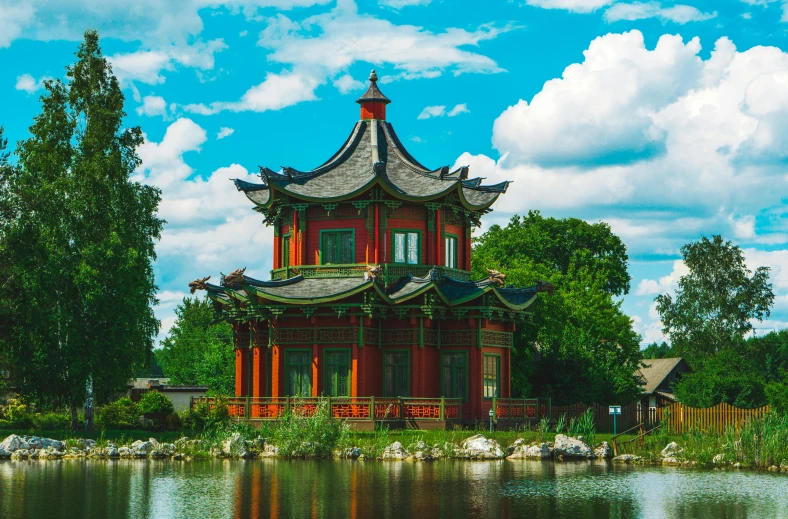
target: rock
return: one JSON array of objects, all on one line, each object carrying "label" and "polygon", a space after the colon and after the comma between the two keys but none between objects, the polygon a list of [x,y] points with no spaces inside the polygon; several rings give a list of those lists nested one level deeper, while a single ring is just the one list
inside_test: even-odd
[{"label": "rock", "polygon": [[28,450],[33,449],[39,449],[43,448],[43,446],[41,438],[34,436],[29,436],[31,437],[26,437],[25,439],[28,445]]},{"label": "rock", "polygon": [[60,460],[63,456],[63,452],[56,450],[53,446],[48,448],[39,450],[37,457],[40,460]]},{"label": "rock", "polygon": [[182,461],[186,460],[186,455],[182,453],[176,453],[172,458],[172,460],[177,461]]},{"label": "rock", "polygon": [[641,461],[642,457],[631,454],[624,454],[617,457],[613,458],[612,462],[623,463],[632,463]]},{"label": "rock", "polygon": [[672,457],[663,457],[661,461],[663,465],[680,465],[682,462],[678,458]]},{"label": "rock", "polygon": [[133,452],[129,447],[123,446],[118,449],[118,454],[120,458],[132,458],[133,456]]},{"label": "rock", "polygon": [[261,450],[259,455],[262,457],[277,457],[279,453],[279,448],[271,444],[266,443],[262,450]]},{"label": "rock", "polygon": [[96,440],[88,439],[81,438],[77,440],[78,447],[82,450],[90,449],[94,448],[96,444]]},{"label": "rock", "polygon": [[712,462],[715,465],[724,465],[725,463],[725,457],[724,455],[720,453],[721,454],[717,454],[713,457]]},{"label": "rock", "polygon": [[48,438],[41,438],[41,442],[42,448],[48,449],[49,448],[53,448],[58,451],[63,451],[65,444],[61,441]]},{"label": "rock", "polygon": [[770,465],[767,470],[771,472],[779,472],[780,468],[776,465]]},{"label": "rock", "polygon": [[461,444],[459,450],[455,451],[455,455],[467,459],[499,459],[504,458],[505,454],[496,441],[491,439],[487,439],[484,435],[478,434],[465,439]]},{"label": "rock", "polygon": [[11,454],[10,459],[15,460],[23,460],[28,458],[29,457],[29,453],[27,449],[17,449]]},{"label": "rock", "polygon": [[600,459],[610,459],[612,456],[612,450],[608,443],[609,442],[603,442],[595,448],[593,452],[596,457]]},{"label": "rock", "polygon": [[546,459],[552,457],[552,452],[546,443],[541,443],[539,444],[533,443],[529,445],[525,445],[523,440],[518,440],[512,446],[511,452],[507,458],[510,459]]},{"label": "rock", "polygon": [[111,447],[107,447],[106,452],[107,457],[109,458],[116,459],[120,457],[119,452],[119,451],[116,447],[112,446]]},{"label": "rock", "polygon": [[555,454],[567,458],[593,459],[595,456],[593,450],[587,444],[580,440],[560,434],[555,437],[554,449]]},{"label": "rock", "polygon": [[222,442],[220,454],[225,457],[244,457],[247,452],[245,444],[239,432],[235,432],[223,442]]},{"label": "rock", "polygon": [[356,447],[351,447],[343,450],[339,452],[339,458],[343,459],[347,459],[356,460],[361,456],[361,452],[360,448]]},{"label": "rock", "polygon": [[788,472],[788,460],[782,460],[780,464],[780,470],[783,472]]},{"label": "rock", "polygon": [[149,438],[148,441],[153,447],[153,449],[158,449],[159,447],[159,443],[156,439],[152,438]]},{"label": "rock", "polygon": [[732,465],[732,467],[735,469],[741,469],[742,467],[741,463],[737,462]]},{"label": "rock", "polygon": [[433,447],[428,445],[422,441],[420,441],[415,444],[410,446],[413,459],[419,461],[432,461],[441,457],[440,449],[437,445]]},{"label": "rock", "polygon": [[0,449],[0,459],[8,459],[10,458],[12,453],[1,448]]},{"label": "rock", "polygon": [[131,448],[134,453],[135,457],[146,457],[150,452],[154,450],[153,445],[148,441],[138,440],[132,443]]},{"label": "rock", "polygon": [[661,457],[676,457],[675,454],[680,454],[684,450],[675,442],[670,442],[661,452]]},{"label": "rock", "polygon": [[26,441],[21,437],[15,434],[12,434],[4,439],[0,444],[0,449],[10,452],[14,453],[13,452],[20,449],[27,449],[28,445]]},{"label": "rock", "polygon": [[395,442],[385,448],[381,457],[381,459],[386,460],[402,460],[406,459],[411,456],[404,448],[400,442]]}]

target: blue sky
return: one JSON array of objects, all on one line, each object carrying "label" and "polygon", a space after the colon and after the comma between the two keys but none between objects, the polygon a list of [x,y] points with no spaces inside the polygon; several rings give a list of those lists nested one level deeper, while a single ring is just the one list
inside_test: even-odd
[{"label": "blue sky", "polygon": [[321,163],[340,146],[358,116],[357,98],[372,67],[377,70],[383,91],[393,100],[387,115],[412,153],[428,166],[470,165],[475,175],[515,182],[483,223],[505,223],[512,214],[538,209],[547,215],[608,222],[628,245],[633,285],[623,304],[645,341],[662,340],[661,327],[652,303],[656,294],[672,291],[682,271],[679,246],[703,235],[721,234],[744,248],[750,266],[770,265],[777,299],[770,321],[756,325],[757,333],[788,326],[788,208],[788,0],[660,1],[572,0],[507,0],[483,2],[436,0],[181,0],[99,1],[0,0],[0,121],[11,141],[23,139],[38,109],[42,78],[63,76],[85,28],[97,28],[125,92],[129,124],[140,125],[146,136],[138,177],[163,189],[162,216],[169,222],[158,248],[156,271],[161,303],[157,310],[165,333],[174,320],[173,310],[191,279],[247,265],[249,274],[266,279],[270,265],[272,234],[227,179],[253,179],[258,165],[308,169]]}]

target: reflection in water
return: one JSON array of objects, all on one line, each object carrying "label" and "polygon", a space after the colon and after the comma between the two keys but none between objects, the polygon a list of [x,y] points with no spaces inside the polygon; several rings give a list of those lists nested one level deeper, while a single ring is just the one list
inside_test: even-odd
[{"label": "reflection in water", "polygon": [[182,463],[163,461],[73,461],[53,462],[0,462],[0,517],[6,519],[92,518],[308,518],[337,517],[359,519],[457,517],[485,517],[549,519],[557,518],[666,519],[704,518],[715,519],[761,518],[788,518],[788,476],[776,474],[724,472],[614,466],[598,463],[548,463],[524,461],[411,463],[407,462],[292,461],[213,461]]}]

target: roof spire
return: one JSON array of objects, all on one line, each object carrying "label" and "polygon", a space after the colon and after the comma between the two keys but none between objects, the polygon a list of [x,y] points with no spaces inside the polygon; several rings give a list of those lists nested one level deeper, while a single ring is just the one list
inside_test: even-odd
[{"label": "roof spire", "polygon": [[357,101],[361,106],[361,119],[376,119],[385,120],[386,105],[391,102],[379,89],[377,85],[378,77],[374,68],[370,74],[369,78],[370,84],[367,90]]}]

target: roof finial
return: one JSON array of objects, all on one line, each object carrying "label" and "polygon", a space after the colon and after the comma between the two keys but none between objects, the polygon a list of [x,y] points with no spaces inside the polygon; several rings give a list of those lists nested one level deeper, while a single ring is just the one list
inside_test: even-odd
[{"label": "roof finial", "polygon": [[374,83],[378,81],[378,77],[375,70],[373,69],[369,77],[369,81]]}]

